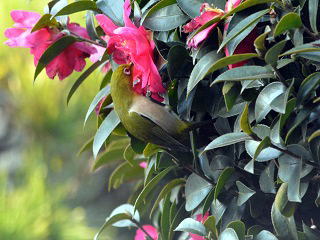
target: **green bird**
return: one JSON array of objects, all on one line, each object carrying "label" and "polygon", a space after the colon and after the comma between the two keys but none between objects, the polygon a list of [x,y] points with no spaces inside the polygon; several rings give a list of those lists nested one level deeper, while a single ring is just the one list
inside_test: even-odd
[{"label": "green bird", "polygon": [[145,142],[155,144],[170,151],[175,151],[190,152],[189,130],[193,127],[191,123],[181,120],[176,114],[165,107],[152,101],[146,97],[138,94],[133,89],[132,65],[128,64],[126,65],[121,65],[113,72],[111,80],[111,95],[113,100],[114,108],[119,117],[121,122],[127,131],[136,138]]}]

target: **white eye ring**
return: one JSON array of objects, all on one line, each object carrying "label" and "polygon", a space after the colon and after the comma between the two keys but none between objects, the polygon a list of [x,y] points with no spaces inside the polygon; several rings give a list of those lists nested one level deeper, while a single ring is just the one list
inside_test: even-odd
[{"label": "white eye ring", "polygon": [[123,72],[125,75],[130,75],[131,74],[131,70],[129,68],[125,68],[124,67]]}]

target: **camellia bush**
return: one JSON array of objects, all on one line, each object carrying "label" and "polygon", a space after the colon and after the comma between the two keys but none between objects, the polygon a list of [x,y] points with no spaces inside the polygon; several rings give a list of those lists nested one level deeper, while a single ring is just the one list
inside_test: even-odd
[{"label": "camellia bush", "polygon": [[[61,80],[67,77],[74,71],[82,72],[67,96],[68,102],[80,85],[95,71],[102,71],[104,76],[99,83],[100,89],[90,105],[85,120],[95,111],[98,119],[98,130],[84,146],[80,152],[92,149],[94,158],[93,170],[104,166],[117,165],[109,180],[109,189],[117,189],[120,185],[130,183],[132,187],[131,197],[107,216],[95,238],[97,240],[107,226],[136,228],[135,240],[151,239],[264,240],[320,240],[320,81],[320,65],[319,0],[313,0],[187,0],[117,0],[73,1],[55,0],[48,3],[43,14],[19,10],[12,10],[13,27],[5,31],[7,46],[30,48],[36,66],[34,80],[44,68],[49,78],[57,76]],[[85,13],[86,27],[70,21],[69,16],[78,12]]]}]

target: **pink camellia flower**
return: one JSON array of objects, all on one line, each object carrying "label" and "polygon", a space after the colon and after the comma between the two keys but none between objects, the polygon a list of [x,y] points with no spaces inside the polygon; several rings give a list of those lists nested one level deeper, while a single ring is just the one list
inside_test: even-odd
[{"label": "pink camellia flower", "polygon": [[146,169],[148,165],[146,161],[142,161],[144,162],[140,162],[139,165],[140,167]]},{"label": "pink camellia flower", "polygon": [[[209,21],[213,19],[224,15],[224,11],[220,9],[216,8],[211,8],[208,3],[203,3],[200,9],[200,11],[201,15],[193,19],[187,24],[183,27],[183,32],[188,33],[195,31]],[[207,38],[212,30],[219,24],[215,23],[197,34],[192,38],[188,38],[187,43],[188,47],[193,48],[197,48],[199,44]]]},{"label": "pink camellia flower", "polygon": [[159,94],[166,92],[163,86],[161,78],[153,59],[153,51],[155,47],[154,41],[152,39],[152,33],[146,30],[143,26],[137,27],[132,22],[129,17],[131,11],[130,0],[126,0],[124,4],[124,10],[123,15],[125,26],[123,27],[116,26],[107,16],[100,14],[95,17],[106,34],[105,40],[108,42],[107,50],[109,54],[112,54],[114,61],[118,64],[124,64],[133,63],[133,81],[134,89],[137,93],[145,95],[149,91],[153,99],[160,101],[164,100]]},{"label": "pink camellia flower", "polygon": [[[4,43],[11,47],[19,47],[30,48],[31,55],[34,55],[34,64],[37,65],[40,58],[47,48],[57,40],[64,36],[64,33],[60,32],[57,28],[52,28],[46,27],[31,33],[31,31],[34,26],[41,17],[41,15],[37,13],[18,10],[11,11],[11,16],[15,23],[14,28],[10,28],[5,31],[5,36],[10,39]],[[71,74],[74,70],[79,72],[82,71],[86,64],[85,59],[96,52],[96,49],[88,44],[83,42],[76,42],[69,46],[55,58],[46,66],[46,70],[48,77],[53,79],[57,74],[60,80],[62,80]],[[67,28],[69,31],[83,38],[89,38],[85,28],[80,27],[77,23],[68,23]]]},{"label": "pink camellia flower", "polygon": [[[205,215],[199,214],[196,216],[196,220],[202,223],[204,223],[207,219],[209,216],[209,212],[206,212]],[[202,236],[197,235],[195,234],[191,234],[190,232],[190,238],[191,236],[190,240],[204,240],[206,239]]]},{"label": "pink camellia flower", "polygon": [[[150,225],[144,225],[142,226],[145,231],[152,237],[152,240],[157,240],[158,238],[158,233],[156,228]],[[147,238],[146,239],[146,234],[139,228],[136,232],[136,234],[134,240],[146,240]]]}]

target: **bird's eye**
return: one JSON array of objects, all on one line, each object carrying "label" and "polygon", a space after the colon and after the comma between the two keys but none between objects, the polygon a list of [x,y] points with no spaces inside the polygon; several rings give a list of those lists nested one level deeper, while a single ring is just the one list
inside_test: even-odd
[{"label": "bird's eye", "polygon": [[130,75],[131,74],[131,70],[128,68],[124,68],[123,73],[126,75]]}]

